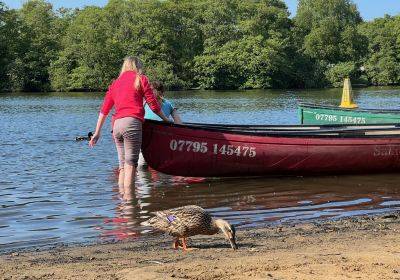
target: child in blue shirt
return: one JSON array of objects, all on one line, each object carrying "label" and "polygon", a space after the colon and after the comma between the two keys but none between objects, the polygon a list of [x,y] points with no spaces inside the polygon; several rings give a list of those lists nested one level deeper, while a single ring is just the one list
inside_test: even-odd
[{"label": "child in blue shirt", "polygon": [[[164,95],[165,91],[165,88],[162,82],[158,81],[153,81],[152,84],[153,90],[164,114],[167,118],[168,118],[172,117],[174,121],[175,124],[181,124],[182,122],[176,108],[171,101],[167,100]],[[146,102],[144,106],[145,112],[145,119],[148,119],[162,121],[162,119],[151,110],[147,103]]]},{"label": "child in blue shirt", "polygon": [[[153,88],[153,92],[154,92],[164,114],[168,118],[172,117],[175,124],[182,124],[181,118],[177,112],[177,108],[173,104],[173,103],[166,99],[164,95],[165,88],[162,82],[158,81],[151,82]],[[147,103],[144,103],[145,114],[144,118],[154,120],[161,121],[162,119],[151,110]],[[142,153],[140,153],[138,162],[138,166],[143,169],[148,167],[143,157]]]}]

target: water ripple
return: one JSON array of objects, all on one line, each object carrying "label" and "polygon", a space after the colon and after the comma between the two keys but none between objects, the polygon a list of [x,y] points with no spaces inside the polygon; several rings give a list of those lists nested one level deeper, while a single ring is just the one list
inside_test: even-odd
[{"label": "water ripple", "polygon": [[[152,230],[142,225],[143,221],[152,216],[151,212],[189,204],[201,205],[217,217],[226,219],[240,228],[259,226],[274,222],[296,222],[319,218],[338,218],[346,216],[372,214],[400,209],[400,174],[302,178],[272,178],[198,179],[164,175],[151,170],[138,171],[137,186],[132,190],[118,189],[115,171],[117,156],[109,131],[110,119],[106,122],[102,137],[95,149],[89,149],[86,142],[74,142],[75,136],[85,135],[94,128],[102,101],[103,94],[81,93],[40,95],[0,95],[0,131],[8,131],[0,134],[0,210],[0,251],[61,243],[89,243],[107,240],[133,239],[152,234]],[[255,91],[241,92],[185,92],[169,93],[176,104],[183,119],[190,122],[246,124],[250,123],[297,124],[297,105],[299,101],[336,104],[340,97],[340,90],[312,91]],[[356,90],[356,102],[362,107],[392,108],[400,103],[400,89],[366,89]]]}]

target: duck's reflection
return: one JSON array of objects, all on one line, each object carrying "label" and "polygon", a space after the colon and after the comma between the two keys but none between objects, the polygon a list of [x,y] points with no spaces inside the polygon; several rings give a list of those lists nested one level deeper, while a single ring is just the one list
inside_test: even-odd
[{"label": "duck's reflection", "polygon": [[[136,238],[150,230],[140,224],[151,216],[150,212],[159,210],[169,206],[168,202],[164,200],[163,193],[158,187],[164,186],[173,187],[180,185],[185,185],[204,181],[204,178],[191,178],[175,176],[171,176],[160,173],[151,168],[138,168],[135,187],[130,187],[118,186],[118,170],[114,170],[113,181],[114,186],[112,199],[118,201],[114,209],[115,217],[104,220],[104,228],[101,228],[102,232],[101,237],[105,239],[115,239],[119,240]],[[152,203],[155,205],[150,205],[151,195],[155,196],[158,203]]]}]

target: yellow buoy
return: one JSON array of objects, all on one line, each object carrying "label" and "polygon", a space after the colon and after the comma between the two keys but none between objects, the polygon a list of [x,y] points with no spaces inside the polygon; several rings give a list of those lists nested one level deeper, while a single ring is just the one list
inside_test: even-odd
[{"label": "yellow buoy", "polygon": [[340,107],[343,108],[356,108],[359,106],[353,102],[352,97],[352,89],[351,85],[350,80],[349,78],[345,78],[344,82],[343,87],[342,97]]}]

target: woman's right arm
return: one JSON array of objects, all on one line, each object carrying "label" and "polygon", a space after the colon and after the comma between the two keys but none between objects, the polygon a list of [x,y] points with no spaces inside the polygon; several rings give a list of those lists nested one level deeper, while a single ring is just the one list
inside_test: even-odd
[{"label": "woman's right arm", "polygon": [[182,124],[182,121],[176,109],[173,109],[171,114],[173,119],[174,119],[174,123],[178,124]]},{"label": "woman's right arm", "polygon": [[165,115],[161,109],[160,111],[156,113],[163,121],[171,123],[174,123],[174,121],[173,121],[165,116]]},{"label": "woman's right arm", "polygon": [[162,111],[159,103],[157,100],[151,87],[147,77],[145,75],[141,75],[141,82],[143,89],[143,94],[146,101],[151,110],[160,117],[163,121],[171,123],[173,123],[173,121],[166,117]]}]

